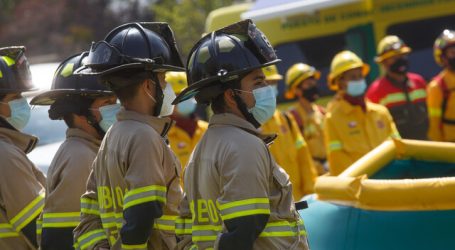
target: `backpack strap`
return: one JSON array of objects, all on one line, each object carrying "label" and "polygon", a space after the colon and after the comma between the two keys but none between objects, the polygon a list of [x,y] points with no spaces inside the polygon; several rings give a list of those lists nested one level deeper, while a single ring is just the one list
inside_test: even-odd
[{"label": "backpack strap", "polygon": [[290,112],[293,116],[299,128],[302,132],[303,133],[304,128],[303,121],[298,112],[296,109],[291,109]]},{"label": "backpack strap", "polygon": [[441,108],[441,112],[442,116],[441,119],[442,123],[453,125],[455,125],[455,120],[453,119],[446,119],[444,115],[447,108],[449,97],[450,99],[451,93],[451,92],[455,92],[455,88],[453,88],[449,89],[444,79],[441,75],[439,75],[434,78],[434,79],[439,87],[440,87],[443,93],[443,98]]}]

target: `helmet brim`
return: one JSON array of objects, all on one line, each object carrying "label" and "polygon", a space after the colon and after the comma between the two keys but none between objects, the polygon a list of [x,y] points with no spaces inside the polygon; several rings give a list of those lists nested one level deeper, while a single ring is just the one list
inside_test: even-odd
[{"label": "helmet brim", "polygon": [[50,90],[40,94],[34,97],[30,102],[31,105],[43,105],[41,106],[51,105],[58,99],[67,96],[78,95],[83,96],[89,98],[95,98],[107,96],[113,96],[114,94],[113,92],[106,90],[84,90],[64,89],[60,89],[56,90]]},{"label": "helmet brim", "polygon": [[108,69],[102,70],[93,70],[95,69],[88,67],[90,66],[83,66],[75,70],[75,74],[84,75],[88,75],[103,76],[114,73],[124,70],[131,69],[143,69],[146,71],[158,72],[177,71],[185,71],[185,68],[171,65],[161,65],[163,64],[157,65],[152,64],[136,63],[129,63],[131,64],[126,64],[113,67]]},{"label": "helmet brim", "polygon": [[275,59],[275,60],[253,67],[248,68],[230,72],[223,76],[214,76],[201,80],[190,85],[186,88],[182,90],[180,94],[176,97],[172,103],[174,105],[194,97],[203,89],[207,88],[211,86],[213,82],[225,82],[230,81],[236,79],[241,75],[247,72],[281,62],[281,59]]},{"label": "helmet brim", "polygon": [[385,53],[381,55],[379,55],[374,58],[375,62],[380,63],[381,63],[385,60],[394,56],[401,55],[405,55],[409,54],[412,50],[410,47],[404,46],[406,47],[403,47],[398,50],[393,50]]}]

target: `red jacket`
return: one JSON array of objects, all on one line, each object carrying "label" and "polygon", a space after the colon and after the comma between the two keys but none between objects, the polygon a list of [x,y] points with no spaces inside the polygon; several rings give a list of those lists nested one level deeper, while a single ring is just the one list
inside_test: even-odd
[{"label": "red jacket", "polygon": [[392,82],[388,77],[384,76],[374,81],[370,86],[365,96],[372,102],[382,104],[388,108],[393,118],[399,132],[402,138],[413,139],[426,139],[426,135],[428,127],[428,123],[426,103],[426,82],[420,75],[412,73],[407,73],[407,85]]}]

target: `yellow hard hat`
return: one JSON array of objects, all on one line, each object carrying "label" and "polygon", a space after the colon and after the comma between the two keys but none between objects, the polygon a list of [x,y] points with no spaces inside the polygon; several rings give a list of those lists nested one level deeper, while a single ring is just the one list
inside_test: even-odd
[{"label": "yellow hard hat", "polygon": [[455,44],[455,31],[451,30],[445,29],[438,37],[435,41],[434,46],[434,58],[437,63],[441,66],[444,66],[441,57],[445,49],[450,46],[454,46]]},{"label": "yellow hard hat", "polygon": [[336,54],[331,63],[331,67],[330,72],[328,76],[328,85],[330,89],[334,91],[338,90],[338,86],[336,80],[340,76],[345,72],[352,69],[358,68],[362,68],[362,75],[365,76],[369,73],[370,68],[368,64],[366,64],[354,53],[350,51],[346,50],[340,52]]},{"label": "yellow hard hat", "polygon": [[375,57],[375,61],[379,63],[380,63],[384,60],[397,55],[402,55],[407,54],[411,52],[411,48],[406,45],[398,36],[391,35],[383,38],[379,43],[377,49],[377,56]]},{"label": "yellow hard hat", "polygon": [[266,80],[273,81],[278,81],[283,79],[283,76],[277,72],[279,71],[275,65],[269,65],[269,66],[262,68],[264,74],[266,78]]},{"label": "yellow hard hat", "polygon": [[286,91],[285,96],[287,99],[291,99],[295,97],[295,90],[301,82],[311,77],[313,77],[318,80],[320,77],[320,72],[318,71],[313,67],[309,65],[302,63],[297,63],[292,66],[287,70],[286,75]]},{"label": "yellow hard hat", "polygon": [[167,73],[166,71],[166,76],[165,78],[166,82],[170,83],[175,93],[178,94],[184,89],[187,87],[187,77],[185,72],[178,72],[168,71]]}]

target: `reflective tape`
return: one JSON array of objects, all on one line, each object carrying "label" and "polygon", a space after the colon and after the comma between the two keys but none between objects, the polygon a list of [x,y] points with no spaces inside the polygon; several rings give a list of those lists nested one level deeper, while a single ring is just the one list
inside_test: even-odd
[{"label": "reflective tape", "polygon": [[274,222],[269,222],[259,236],[260,237],[294,237],[300,235],[306,235],[306,231],[305,231],[303,222],[304,221],[300,220],[297,222],[282,221]]},{"label": "reflective tape", "polygon": [[220,211],[222,219],[225,220],[236,218],[244,216],[260,214],[270,214],[270,206],[268,198],[254,198],[248,199],[238,201],[230,202],[220,205]]},{"label": "reflective tape", "polygon": [[441,117],[442,115],[442,109],[438,108],[429,108],[428,111],[430,117]]},{"label": "reflective tape", "polygon": [[[380,104],[387,106],[387,105],[399,102],[404,102],[408,99],[406,99],[406,95],[402,92],[398,92],[396,93],[392,93],[387,95],[383,98],[380,100]],[[410,101],[412,102],[419,99],[426,98],[427,94],[426,95],[426,90],[422,89],[417,89],[408,93]]]},{"label": "reflective tape", "polygon": [[147,248],[147,243],[144,244],[134,245],[121,244],[122,249],[135,250],[146,250]]},{"label": "reflective tape", "polygon": [[63,213],[43,213],[43,217],[42,226],[44,228],[58,228],[75,227],[79,224],[80,220],[80,212],[67,212]]},{"label": "reflective tape", "polygon": [[192,219],[178,218],[175,223],[175,233],[178,235],[192,234]]},{"label": "reflective tape", "polygon": [[102,223],[103,228],[107,229],[110,228],[121,228],[123,225],[123,221],[124,221],[123,217],[123,213],[113,213],[115,212],[105,213],[101,212],[100,215]]},{"label": "reflective tape", "polygon": [[329,151],[334,151],[343,149],[342,148],[342,144],[341,142],[336,140],[337,141],[330,141],[329,144]]},{"label": "reflective tape", "polygon": [[84,250],[94,246],[97,243],[102,240],[107,239],[106,235],[103,229],[98,229],[96,230],[90,231],[80,236],[77,240],[76,244],[74,244],[75,249],[79,249]]},{"label": "reflective tape", "polygon": [[23,228],[35,218],[40,214],[43,209],[44,205],[44,192],[42,192],[31,202],[24,208],[15,216],[12,218],[10,222],[15,230],[19,231]]},{"label": "reflective tape", "polygon": [[10,66],[15,64],[15,60],[7,56],[2,56],[1,58],[5,61],[8,67],[10,67]]},{"label": "reflective tape", "polygon": [[19,237],[19,233],[14,230],[12,225],[8,223],[0,223],[0,239],[3,238],[15,237]]},{"label": "reflective tape", "polygon": [[175,229],[175,222],[178,217],[178,216],[167,215],[163,215],[163,216],[159,218],[154,221],[154,228],[160,230],[173,231],[174,233]]},{"label": "reflective tape", "polygon": [[193,225],[192,230],[192,241],[194,242],[209,241],[215,241],[217,237],[217,236],[221,231],[223,226],[219,225]]},{"label": "reflective tape", "polygon": [[81,198],[81,213],[97,215],[99,215],[99,206],[97,201],[92,199],[86,198]]},{"label": "reflective tape", "polygon": [[36,231],[37,235],[41,235],[42,233],[42,219],[40,218],[39,217],[36,221]]},{"label": "reflective tape", "polygon": [[125,194],[123,204],[123,208],[124,210],[132,206],[152,201],[160,201],[164,203],[166,202],[166,187],[157,185],[150,185],[152,186],[148,186],[135,189],[129,191]]}]

